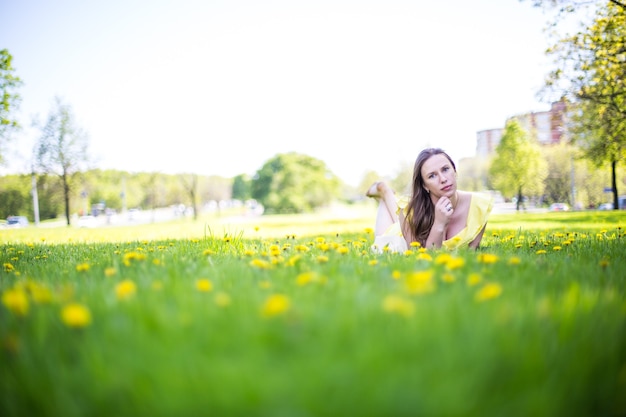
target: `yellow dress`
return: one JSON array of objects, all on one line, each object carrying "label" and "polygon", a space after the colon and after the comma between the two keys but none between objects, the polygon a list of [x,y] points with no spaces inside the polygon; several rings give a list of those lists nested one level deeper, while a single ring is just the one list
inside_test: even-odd
[{"label": "yellow dress", "polygon": [[[486,225],[490,214],[493,208],[493,200],[490,196],[479,193],[471,193],[471,197],[470,206],[466,222],[466,227],[454,236],[442,242],[442,247],[447,249],[452,250],[469,245],[479,234]],[[388,251],[393,252],[402,252],[407,251],[408,247],[402,233],[399,222],[395,222],[386,230],[384,234],[376,237],[372,248],[378,252],[382,252],[386,246]],[[405,197],[401,197],[398,202],[399,210],[405,210],[409,200]]]}]

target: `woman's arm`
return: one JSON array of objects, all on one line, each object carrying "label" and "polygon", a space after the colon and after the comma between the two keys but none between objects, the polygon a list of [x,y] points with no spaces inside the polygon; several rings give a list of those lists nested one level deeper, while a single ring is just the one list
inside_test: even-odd
[{"label": "woman's arm", "polygon": [[483,235],[485,231],[486,226],[485,224],[477,236],[473,241],[469,243],[469,247],[473,249],[478,249],[479,246],[481,242]]},{"label": "woman's arm", "polygon": [[412,243],[417,241],[416,237],[414,236],[409,223],[407,220],[403,209],[400,209],[398,213],[398,218],[403,236],[406,242],[408,247],[410,248]]}]

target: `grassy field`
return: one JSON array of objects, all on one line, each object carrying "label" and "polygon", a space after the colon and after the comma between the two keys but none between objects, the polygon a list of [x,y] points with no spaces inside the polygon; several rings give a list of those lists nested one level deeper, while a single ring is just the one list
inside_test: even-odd
[{"label": "grassy field", "polygon": [[369,208],[352,212],[252,218],[224,216],[163,224],[95,229],[33,228],[0,231],[0,344],[0,416],[194,416],[198,415],[295,416],[626,416],[626,252],[625,242],[626,212],[589,212],[493,215],[480,251],[445,252],[414,248],[405,254],[375,254],[371,251],[373,210]]}]

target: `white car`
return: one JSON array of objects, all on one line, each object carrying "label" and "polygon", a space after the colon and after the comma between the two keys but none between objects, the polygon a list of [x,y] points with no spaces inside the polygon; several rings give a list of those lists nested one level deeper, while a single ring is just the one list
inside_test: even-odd
[{"label": "white car", "polygon": [[549,210],[554,212],[559,211],[569,211],[570,209],[569,205],[568,205],[564,203],[554,203],[550,205]]}]

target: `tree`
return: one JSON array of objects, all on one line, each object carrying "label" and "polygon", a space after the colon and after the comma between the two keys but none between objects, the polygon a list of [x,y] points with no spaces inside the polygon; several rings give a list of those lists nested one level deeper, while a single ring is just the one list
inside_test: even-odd
[{"label": "tree", "polygon": [[571,117],[570,132],[574,141],[578,143],[587,157],[599,166],[610,163],[612,175],[612,185],[614,208],[618,208],[618,194],[616,172],[619,161],[623,159],[626,153],[626,8],[622,2],[611,1],[604,7],[598,7],[593,22],[575,34],[562,39],[547,51],[554,59],[556,69],[549,74],[546,83],[546,90],[566,98],[569,103],[569,110]]},{"label": "tree", "polygon": [[194,220],[197,220],[199,211],[198,208],[198,175],[192,173],[190,174],[181,174],[180,177],[181,182],[184,189],[187,193],[193,210],[193,216]]},{"label": "tree", "polygon": [[572,173],[574,170],[574,151],[571,145],[565,143],[561,143],[556,145],[543,147],[543,155],[547,165],[547,175],[544,181],[545,185],[544,192],[544,201],[549,204],[559,202],[571,202],[573,207],[576,203],[573,199],[576,197],[572,192],[573,183]]},{"label": "tree", "polygon": [[324,162],[309,156],[295,153],[278,154],[278,155],[266,162],[253,179],[252,184],[252,197],[262,204],[267,212],[298,213],[307,212],[331,202],[337,195],[340,183],[336,176],[329,171]]},{"label": "tree", "polygon": [[543,181],[546,175],[545,166],[545,161],[542,159],[538,145],[532,141],[528,133],[522,128],[517,120],[511,119],[506,124],[504,133],[496,150],[496,155],[492,161],[489,171],[490,180],[494,187],[506,197],[517,196],[517,204],[516,209],[519,211],[524,194],[539,196],[543,191]]},{"label": "tree", "polygon": [[3,163],[3,149],[10,138],[11,133],[19,128],[19,123],[14,117],[14,113],[19,107],[21,99],[16,90],[22,85],[22,81],[14,75],[14,69],[12,66],[12,55],[5,48],[0,51],[0,163]]},{"label": "tree", "polygon": [[240,200],[245,201],[251,198],[251,181],[247,174],[242,174],[234,177],[232,187],[232,198]]},{"label": "tree", "polygon": [[60,180],[62,185],[66,219],[68,227],[70,224],[70,199],[74,180],[88,160],[87,155],[88,139],[86,133],[76,126],[73,114],[70,106],[63,103],[61,99],[57,97],[49,114],[46,122],[41,129],[42,133],[35,148],[37,166],[43,173],[57,176]]}]

